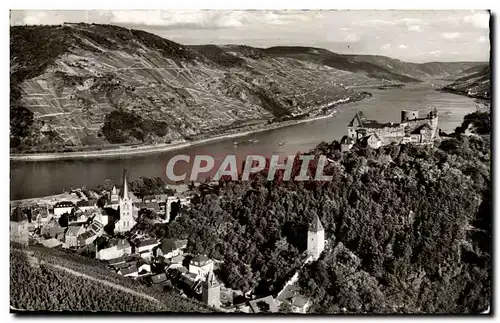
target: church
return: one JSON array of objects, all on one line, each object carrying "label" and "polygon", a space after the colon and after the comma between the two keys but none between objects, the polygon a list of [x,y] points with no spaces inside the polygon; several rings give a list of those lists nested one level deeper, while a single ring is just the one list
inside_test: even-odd
[{"label": "church", "polygon": [[123,188],[119,195],[115,186],[114,186],[110,197],[111,203],[111,207],[118,210],[119,214],[119,220],[115,224],[115,232],[123,232],[128,231],[134,227],[136,223],[135,219],[137,216],[137,211],[130,196],[127,179],[127,173],[124,169],[123,178]]}]

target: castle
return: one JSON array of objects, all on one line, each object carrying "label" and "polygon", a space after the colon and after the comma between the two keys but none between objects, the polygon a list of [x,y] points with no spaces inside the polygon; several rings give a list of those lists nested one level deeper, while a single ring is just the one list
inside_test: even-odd
[{"label": "castle", "polygon": [[348,125],[348,134],[342,140],[342,150],[345,151],[350,149],[357,142],[372,148],[379,148],[380,146],[387,145],[394,143],[401,144],[411,143],[420,144],[432,144],[434,139],[438,136],[438,119],[436,108],[428,113],[426,117],[420,118],[417,110],[403,110],[401,113],[401,123],[380,123],[375,120],[368,120],[361,111],[357,113]]}]

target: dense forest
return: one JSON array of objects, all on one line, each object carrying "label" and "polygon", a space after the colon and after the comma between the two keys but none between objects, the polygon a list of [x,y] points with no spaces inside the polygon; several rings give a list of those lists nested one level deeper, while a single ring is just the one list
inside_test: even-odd
[{"label": "dense forest", "polygon": [[[256,295],[276,294],[291,275],[300,269],[306,247],[307,228],[316,213],[325,227],[328,248],[318,261],[301,269],[300,284],[303,292],[313,299],[312,312],[330,313],[334,312],[427,313],[463,313],[484,311],[488,306],[491,295],[491,184],[490,168],[491,148],[490,135],[483,130],[490,129],[488,113],[475,113],[466,117],[464,123],[473,123],[480,134],[468,136],[463,133],[467,125],[462,126],[435,146],[393,145],[374,150],[355,146],[349,153],[341,153],[338,142],[319,144],[312,153],[327,155],[333,162],[326,167],[325,174],[334,176],[331,182],[297,182],[265,181],[266,172],[259,173],[249,182],[221,180],[219,192],[199,195],[199,201],[173,222],[148,228],[159,237],[187,238],[189,242],[188,250],[224,261],[217,276],[230,287],[247,291],[253,290]],[[313,162],[309,170],[314,174],[315,166]]]},{"label": "dense forest", "polygon": [[167,131],[167,123],[163,121],[159,121],[144,119],[139,115],[133,112],[129,112],[124,110],[116,110],[107,115],[106,115],[104,124],[102,128],[102,131],[107,140],[111,143],[124,143],[133,138],[141,142],[150,142],[155,136],[162,137],[166,135]]}]

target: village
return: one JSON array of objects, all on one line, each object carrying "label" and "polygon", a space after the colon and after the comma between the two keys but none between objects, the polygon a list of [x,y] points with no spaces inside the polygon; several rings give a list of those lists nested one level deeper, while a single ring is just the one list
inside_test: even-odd
[{"label": "village", "polygon": [[[60,248],[102,261],[109,267],[110,271],[148,285],[170,291],[175,290],[183,297],[196,299],[217,310],[225,312],[255,313],[268,312],[284,312],[306,313],[311,304],[310,300],[302,296],[297,285],[298,272],[289,280],[277,295],[257,296],[250,293],[227,288],[215,277],[221,261],[202,254],[191,254],[186,251],[188,240],[184,239],[163,238],[159,240],[148,234],[133,232],[139,218],[146,213],[150,215],[147,220],[153,223],[167,223],[174,221],[178,208],[189,208],[191,196],[187,194],[137,196],[129,190],[126,171],[124,171],[122,190],[115,187],[110,191],[97,193],[81,190],[76,190],[70,194],[78,201],[58,201],[54,203],[36,204],[15,207],[11,210],[10,225],[10,240],[22,245],[39,244],[47,248]],[[304,256],[303,264],[318,259],[326,244],[323,226],[317,216],[308,229],[307,252]]]}]

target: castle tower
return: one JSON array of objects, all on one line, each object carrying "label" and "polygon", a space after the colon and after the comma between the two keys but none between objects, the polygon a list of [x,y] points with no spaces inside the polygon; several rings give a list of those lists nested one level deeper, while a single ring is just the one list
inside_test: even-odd
[{"label": "castle tower", "polygon": [[319,218],[316,214],[309,228],[308,232],[307,251],[308,255],[313,257],[313,260],[317,260],[323,251],[325,246],[324,233],[324,229]]},{"label": "castle tower", "polygon": [[120,217],[119,221],[115,224],[115,230],[119,232],[129,231],[136,223],[133,217],[133,203],[128,194],[127,172],[128,171],[124,170],[123,177],[123,188],[122,193],[119,199],[119,207]]},{"label": "castle tower", "polygon": [[210,271],[205,282],[203,283],[202,292],[202,297],[203,303],[211,307],[218,308],[220,307],[220,285],[215,276],[213,272],[214,271]]}]

